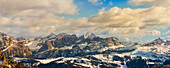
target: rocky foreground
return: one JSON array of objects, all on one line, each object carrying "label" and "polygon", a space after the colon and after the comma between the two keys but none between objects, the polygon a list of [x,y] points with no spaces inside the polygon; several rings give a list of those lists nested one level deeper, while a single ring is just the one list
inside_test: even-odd
[{"label": "rocky foreground", "polygon": [[1,50],[0,52],[0,68],[37,68],[39,67],[34,67],[29,65],[25,65],[14,61],[9,59],[2,55],[1,54]]}]

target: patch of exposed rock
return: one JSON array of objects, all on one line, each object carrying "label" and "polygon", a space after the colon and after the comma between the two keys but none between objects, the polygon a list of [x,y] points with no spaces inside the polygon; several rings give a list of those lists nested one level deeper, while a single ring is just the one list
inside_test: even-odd
[{"label": "patch of exposed rock", "polygon": [[0,52],[0,68],[36,68],[38,67],[33,67],[31,66],[22,64],[9,59],[2,55],[1,54],[1,49]]}]

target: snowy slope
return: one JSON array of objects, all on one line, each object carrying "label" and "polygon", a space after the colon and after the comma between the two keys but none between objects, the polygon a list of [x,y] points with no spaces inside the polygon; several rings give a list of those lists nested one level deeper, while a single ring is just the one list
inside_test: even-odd
[{"label": "snowy slope", "polygon": [[40,43],[39,40],[34,40],[36,41],[32,41],[29,46],[28,44],[28,47],[33,51],[38,50],[42,47],[41,46],[37,46],[38,43]]},{"label": "snowy slope", "polygon": [[7,50],[11,47],[15,45],[13,44],[12,44],[0,52],[3,52]]},{"label": "snowy slope", "polygon": [[152,52],[160,54],[170,54],[170,46],[168,46],[161,44],[163,45],[159,45],[149,46],[139,46],[141,45],[135,46],[138,48],[134,51],[136,52],[139,51],[148,52]]}]

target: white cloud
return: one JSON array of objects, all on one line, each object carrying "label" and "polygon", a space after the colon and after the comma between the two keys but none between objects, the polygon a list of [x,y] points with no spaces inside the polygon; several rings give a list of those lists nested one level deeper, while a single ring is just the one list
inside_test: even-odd
[{"label": "white cloud", "polygon": [[161,34],[161,32],[157,30],[153,30],[151,31],[146,31],[145,36],[160,36]]},{"label": "white cloud", "polygon": [[[11,21],[12,20],[7,19],[8,21],[8,22],[4,24],[2,23],[0,23],[1,24],[0,27],[1,28],[0,32],[4,32],[6,33],[12,34],[15,36],[34,37],[39,36],[45,36],[50,33],[64,33],[62,32],[67,33],[74,33],[78,34],[81,33],[85,33],[88,31],[83,29],[87,28],[87,29],[91,27],[91,23],[88,24],[88,19],[86,18],[80,18],[76,20],[72,19],[69,19],[65,20],[64,17],[60,17],[52,16],[48,15],[50,16],[44,16],[41,18],[37,18],[39,19],[32,22],[30,22],[26,20],[22,21],[21,19],[13,21],[13,23]],[[9,24],[11,23],[12,23],[13,24]],[[9,29],[6,29],[7,28]]]},{"label": "white cloud", "polygon": [[[116,35],[124,37],[135,37],[154,36],[158,36],[160,35],[160,31],[155,31],[157,30],[152,31],[148,31],[147,28],[150,27],[165,25],[169,25],[170,21],[169,17],[170,13],[169,10],[170,12],[169,6],[168,8],[160,7],[155,7],[140,9],[133,9],[127,8],[123,9],[115,7],[114,7],[107,11],[104,10],[104,9],[97,14],[92,16],[89,18],[79,18],[75,20],[76,19],[64,19],[64,17],[59,17],[52,15],[54,14],[43,12],[45,11],[38,12],[30,10],[24,11],[17,14],[19,15],[15,17],[11,20],[10,18],[4,17],[0,17],[1,22],[5,22],[4,23],[0,23],[0,26],[7,27],[14,27],[25,28],[23,29],[18,29],[18,35],[19,35],[25,32],[27,36],[27,34],[31,36],[34,36],[34,34],[37,34],[37,36],[46,35],[51,32],[58,33],[64,32],[69,33],[73,33],[82,34],[88,32],[86,31],[94,32],[94,33],[102,36],[115,35]],[[15,31],[16,30],[11,28],[11,32]],[[35,15],[33,14],[29,14],[31,13],[35,13]]]},{"label": "white cloud", "polygon": [[120,40],[127,42],[132,41],[128,38],[123,38]]},{"label": "white cloud", "polygon": [[30,1],[26,0],[9,0],[11,1],[5,0],[0,0],[0,2],[1,14],[6,16],[9,15],[13,15],[21,12],[24,11],[30,10],[35,11],[44,11],[49,13],[58,14],[73,14],[77,13],[77,8],[76,10],[77,6],[75,4],[74,6],[73,0],[28,0]]},{"label": "white cloud", "polygon": [[88,2],[95,3],[99,2],[97,1],[99,0],[88,0]]},{"label": "white cloud", "polygon": [[[107,11],[106,12],[104,8],[99,11],[99,13],[94,15],[89,18],[84,18],[86,17],[75,19],[69,18],[71,19],[66,19],[63,17],[56,16],[55,14],[75,14],[77,11],[76,7],[73,3],[72,0],[42,0],[44,1],[38,0],[33,0],[36,2],[28,1],[28,3],[24,3],[27,1],[21,0],[13,1],[9,2],[9,3],[4,0],[0,0],[0,8],[3,10],[0,17],[0,31],[5,32],[12,34],[16,36],[29,36],[27,37],[36,36],[44,36],[52,32],[56,33],[67,32],[65,33],[70,33],[83,34],[89,31],[104,37],[111,35],[118,35],[118,36],[127,38],[131,37],[135,37],[156,36],[160,36],[162,32],[155,30],[146,30],[150,27],[154,27],[168,25],[170,24],[170,7],[155,6],[148,8],[134,9],[126,8],[122,9],[117,7],[114,7]],[[39,4],[34,4],[34,3],[38,3]],[[29,4],[31,3],[32,5]]]},{"label": "white cloud", "polygon": [[170,11],[170,7],[155,7],[139,9],[134,9],[126,8],[122,9],[117,7],[114,7],[109,10],[104,12],[100,12],[97,14],[90,17],[88,21],[95,24],[96,28],[97,26],[99,31],[100,31],[104,30],[102,31],[108,31],[108,33],[112,33],[116,34],[114,33],[123,34],[132,33],[136,33],[142,30],[146,30],[149,27],[160,26],[165,25],[169,25],[170,23],[170,17],[169,19]]},{"label": "white cloud", "polygon": [[41,14],[43,15],[38,15],[38,17],[30,16],[25,15],[21,17],[19,16],[17,16],[11,20],[10,18],[6,17],[0,17],[1,22],[0,25],[0,26],[13,27],[30,27],[43,26],[56,24],[61,23],[63,23],[64,17],[59,17],[55,16],[52,14]]},{"label": "white cloud", "polygon": [[6,32],[12,34],[16,36],[39,36],[43,35],[43,36],[47,34],[47,33],[54,32],[58,27],[60,25],[65,23],[64,17],[59,17],[55,15],[62,14],[67,14],[71,15],[76,14],[78,10],[76,5],[73,2],[73,0],[33,0],[29,1],[25,0],[14,0],[10,1],[6,0],[0,0],[0,11],[1,9],[0,16],[0,20],[1,20],[0,24],[1,32]]},{"label": "white cloud", "polygon": [[97,6],[98,5],[102,5],[104,3],[100,0],[88,0],[88,2],[92,3],[92,4]]},{"label": "white cloud", "polygon": [[170,0],[130,0],[129,3],[135,5],[143,5],[147,4],[150,5],[163,6],[170,6]]}]

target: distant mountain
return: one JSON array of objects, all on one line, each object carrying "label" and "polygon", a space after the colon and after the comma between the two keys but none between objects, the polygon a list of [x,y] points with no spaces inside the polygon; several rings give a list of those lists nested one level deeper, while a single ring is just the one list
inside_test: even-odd
[{"label": "distant mountain", "polygon": [[[64,33],[56,35],[55,34],[51,34],[46,37],[42,38],[43,40],[43,41],[41,40],[39,44],[36,46],[42,46],[38,51],[38,48],[35,52],[34,51],[35,57],[40,58],[45,57],[43,58],[53,57],[70,56],[74,56],[79,55],[83,56],[87,54],[90,54],[101,53],[110,49],[113,49],[117,47],[123,47],[123,45],[121,43],[118,39],[119,38],[114,37],[106,38],[102,38],[98,37],[92,33],[88,33],[90,32],[86,33],[86,34],[79,37],[78,37],[74,34],[71,35]],[[53,40],[51,40],[51,37],[53,37]],[[46,42],[48,42],[49,45],[48,46]]]},{"label": "distant mountain", "polygon": [[51,33],[45,38],[50,38],[48,39],[58,37],[53,33]]},{"label": "distant mountain", "polygon": [[96,37],[96,35],[92,33],[88,32],[86,34],[81,37],[86,38],[94,39],[92,38]]},{"label": "distant mountain", "polygon": [[162,40],[164,39],[159,38],[157,39],[156,39],[151,42],[144,44],[143,45],[143,46],[147,46],[160,45],[170,45],[170,43],[167,39],[167,41]]},{"label": "distant mountain", "polygon": [[33,39],[25,38],[21,37],[15,38],[6,34],[2,33],[0,33],[0,38],[1,36],[0,43],[0,47],[2,51],[2,54],[7,57],[12,57],[9,59],[11,59],[26,65],[36,66],[40,68],[48,68],[46,67],[53,68],[59,67],[68,68],[70,67],[75,68],[83,68],[81,67],[88,68],[151,68],[160,65],[168,66],[170,59],[170,49],[169,42],[168,40],[164,41],[164,40],[160,38],[156,39],[151,42],[144,44],[140,44],[136,42],[121,42],[117,37],[113,37],[103,38],[89,32],[87,32],[87,33],[79,37],[74,34],[70,34],[64,33],[56,34],[52,33],[44,37],[37,37]]},{"label": "distant mountain", "polygon": [[151,42],[146,44],[145,46],[149,46],[156,45],[160,45],[165,42],[160,38],[157,39],[155,39],[155,40]]}]

